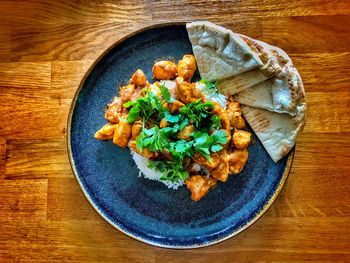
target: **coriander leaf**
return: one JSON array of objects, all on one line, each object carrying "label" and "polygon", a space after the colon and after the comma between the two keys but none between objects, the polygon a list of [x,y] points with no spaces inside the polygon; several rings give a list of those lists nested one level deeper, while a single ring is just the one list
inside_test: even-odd
[{"label": "coriander leaf", "polygon": [[202,124],[202,120],[206,118],[209,114],[209,110],[213,108],[214,106],[212,102],[206,102],[202,103],[200,99],[197,100],[180,108],[180,112],[193,122],[196,128],[200,127]]},{"label": "coriander leaf", "polygon": [[217,152],[223,149],[222,145],[218,144],[215,144],[211,146],[210,150],[213,152]]},{"label": "coriander leaf", "polygon": [[180,140],[175,142],[170,142],[169,147],[167,150],[171,153],[172,156],[174,161],[176,160],[182,162],[185,156],[186,157],[191,157],[194,153],[192,147],[192,142],[189,142],[184,140]]},{"label": "coriander leaf", "polygon": [[171,97],[169,92],[168,87],[167,89],[164,85],[160,85],[160,87],[159,87],[161,91],[162,96],[166,102],[170,103],[174,102],[174,98]]},{"label": "coriander leaf", "polygon": [[207,133],[198,131],[199,132],[195,132],[191,135],[196,137],[193,144],[194,148],[195,151],[200,153],[204,156],[209,160],[210,160],[210,155],[209,148],[210,148],[212,143],[212,139]]},{"label": "coriander leaf", "polygon": [[214,114],[210,119],[211,123],[209,128],[210,130],[215,129],[220,129],[221,127],[221,122],[219,116]]},{"label": "coriander leaf", "polygon": [[156,129],[156,127],[154,127],[150,129],[144,128],[143,132],[144,130],[145,135],[149,136],[153,135]]},{"label": "coriander leaf", "polygon": [[151,166],[155,167],[155,169],[159,171],[163,174],[160,180],[175,182],[180,182],[178,181],[186,180],[189,176],[189,174],[187,170],[186,171],[184,167],[182,162],[175,163],[170,161],[164,161],[151,161],[152,164],[148,165]]},{"label": "coriander leaf", "polygon": [[188,118],[183,118],[179,124],[179,130],[182,130],[189,122]]},{"label": "coriander leaf", "polygon": [[191,154],[192,150],[191,146],[192,148],[192,143],[190,142],[188,142],[184,140],[179,140],[181,141],[177,141],[175,146],[175,150],[180,153],[185,153],[187,155]]},{"label": "coriander leaf", "polygon": [[123,104],[124,109],[125,108],[129,108],[129,107],[134,105],[134,102],[133,101],[129,101]]},{"label": "coriander leaf", "polygon": [[138,119],[140,118],[140,111],[138,107],[133,107],[129,112],[127,117],[127,121],[130,123],[132,123]]},{"label": "coriander leaf", "polygon": [[149,91],[148,91],[144,97],[141,97],[135,100],[134,102],[130,103],[128,102],[123,105],[127,106],[132,108],[129,110],[128,117],[128,122],[131,123],[140,118],[145,118],[146,122],[148,118],[150,118],[153,114],[157,113],[157,118],[162,119],[166,110],[162,105],[160,98],[156,96],[153,92]]},{"label": "coriander leaf", "polygon": [[175,123],[179,122],[181,116],[179,115],[173,115],[168,112],[165,112],[165,116],[164,114],[166,120],[171,123]]},{"label": "coriander leaf", "polygon": [[144,147],[143,146],[143,142],[144,136],[145,136],[143,132],[141,132],[136,139],[136,147],[142,152]]},{"label": "coriander leaf", "polygon": [[200,131],[196,131],[194,132],[190,135],[194,138],[199,138],[202,134],[202,132]]},{"label": "coriander leaf", "polygon": [[172,132],[173,134],[173,128],[171,127],[164,127],[166,128],[162,128],[162,131],[165,133],[163,134],[170,135]]},{"label": "coriander leaf", "polygon": [[195,149],[197,150],[196,151],[201,154],[208,160],[210,161],[211,160],[210,157],[210,153],[208,148],[204,147],[199,147]]},{"label": "coriander leaf", "polygon": [[[143,128],[142,132],[141,133],[138,137],[137,139],[140,140],[139,145],[142,145],[142,147],[146,148],[151,151],[156,152],[154,151],[160,152],[165,148],[168,146],[169,142],[168,143],[168,138],[166,133],[163,129],[159,129],[159,128],[156,124],[153,128],[149,129]],[[138,138],[141,137],[141,139]]]},{"label": "coriander leaf", "polygon": [[215,143],[224,144],[226,144],[228,140],[226,132],[223,130],[218,130],[214,132],[211,136],[213,139]]},{"label": "coriander leaf", "polygon": [[198,82],[201,82],[205,84],[208,89],[215,89],[216,91],[216,85],[210,81],[205,79],[202,79]]}]

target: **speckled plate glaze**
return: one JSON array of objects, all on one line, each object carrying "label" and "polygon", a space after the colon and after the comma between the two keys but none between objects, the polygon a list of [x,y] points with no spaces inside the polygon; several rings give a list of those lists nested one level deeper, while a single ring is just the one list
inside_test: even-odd
[{"label": "speckled plate glaze", "polygon": [[81,82],[71,106],[68,122],[68,133],[67,140],[69,157],[74,174],[86,198],[97,212],[114,227],[136,239],[157,246],[171,248],[195,248],[215,244],[239,233],[260,218],[276,198],[287,178],[294,154],[294,149],[287,157],[275,164],[264,149],[262,145],[253,133],[253,142],[249,148],[249,159],[243,171],[238,175],[231,175],[227,183],[221,183],[199,202],[193,202],[190,198],[190,193],[185,186],[173,191],[161,183],[138,177],[139,172],[132,159],[128,149],[122,149],[109,142],[98,141],[93,138],[94,132],[106,122],[103,115],[105,106],[117,93],[120,85],[127,82],[133,72],[139,68],[143,69],[150,81],[153,62],[160,59],[172,59],[179,60],[185,53],[193,53],[187,34],[184,23],[155,25],[133,33],[112,46],[94,63]]}]

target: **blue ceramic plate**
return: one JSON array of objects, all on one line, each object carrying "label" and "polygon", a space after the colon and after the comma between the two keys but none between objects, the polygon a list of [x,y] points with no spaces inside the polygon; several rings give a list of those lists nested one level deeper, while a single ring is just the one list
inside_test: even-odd
[{"label": "blue ceramic plate", "polygon": [[164,59],[172,59],[179,60],[185,53],[192,53],[191,45],[188,38],[184,23],[156,25],[136,32],[121,40],[104,53],[86,74],[78,89],[72,104],[68,122],[68,150],[72,168],[78,182],[88,200],[101,216],[117,229],[134,238],[153,245],[171,248],[195,248],[220,242],[242,231],[262,216],[275,199],[286,179],[293,159],[294,149],[287,157],[275,164],[253,133],[253,143],[249,148],[249,159],[243,171],[238,175],[231,175],[227,183],[220,183],[199,202],[193,202],[190,198],[190,193],[185,186],[173,191],[161,183],[138,177],[139,172],[132,159],[128,149],[122,149],[109,142],[98,141],[93,138],[94,132],[107,122],[104,118],[104,108],[117,93],[120,85],[127,82],[134,71],[140,67],[151,81],[152,66],[155,60]]}]

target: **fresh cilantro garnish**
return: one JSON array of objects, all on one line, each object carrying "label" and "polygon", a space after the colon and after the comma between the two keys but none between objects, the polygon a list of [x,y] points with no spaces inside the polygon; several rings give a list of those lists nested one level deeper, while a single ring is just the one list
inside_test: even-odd
[{"label": "fresh cilantro garnish", "polygon": [[211,146],[210,150],[213,152],[217,152],[222,150],[223,149],[222,145],[218,144],[215,144]]},{"label": "fresh cilantro garnish", "polygon": [[169,112],[165,112],[165,118],[168,122],[172,123],[176,123],[180,121],[181,115],[173,115]]},{"label": "fresh cilantro garnish", "polygon": [[209,114],[209,110],[213,108],[214,106],[212,102],[206,102],[202,103],[200,99],[199,99],[195,101],[181,108],[180,107],[180,112],[186,116],[189,119],[193,121],[196,128],[199,128],[201,125],[201,121],[206,118],[207,118]]},{"label": "fresh cilantro garnish", "polygon": [[[165,150],[171,154],[172,159],[168,160],[150,161],[150,166],[160,171],[163,175],[160,179],[175,182],[188,179],[189,175],[184,166],[184,162],[185,158],[190,158],[197,152],[201,154],[210,160],[210,153],[222,150],[228,139],[225,130],[220,130],[221,126],[220,118],[211,112],[214,106],[212,102],[201,102],[200,99],[181,107],[178,113],[170,113],[167,109],[163,107],[161,99],[150,91],[146,91],[145,96],[139,98],[133,102],[126,102],[123,106],[129,109],[127,120],[130,124],[138,119],[142,119],[142,129],[136,140],[136,147],[140,150],[147,149],[152,152],[161,152]],[[184,140],[179,140],[177,137],[178,133],[188,124],[194,124],[196,131],[191,134],[192,140],[188,141]],[[173,99],[170,96],[168,89],[163,86],[159,86],[164,100],[170,103]],[[164,118],[167,120],[167,126],[163,128],[159,128],[159,121]],[[152,120],[153,128],[147,128],[148,120]],[[215,130],[211,135],[207,132]]]},{"label": "fresh cilantro garnish", "polygon": [[220,129],[221,127],[221,121],[219,117],[219,116],[214,114],[210,119],[211,123],[209,129],[210,130],[216,129]]},{"label": "fresh cilantro garnish", "polygon": [[171,142],[168,149],[170,153],[171,153],[174,160],[183,161],[184,157],[192,157],[194,153],[193,148],[192,149],[193,142],[191,141],[179,140],[175,142]]},{"label": "fresh cilantro garnish", "polygon": [[143,128],[141,133],[138,136],[136,140],[136,145],[142,152],[143,148],[146,148],[151,151],[156,152],[160,152],[165,148],[167,147],[169,143],[166,131],[162,130],[164,129],[158,129],[160,128],[156,125],[150,129],[144,128]]},{"label": "fresh cilantro garnish", "polygon": [[208,89],[216,89],[216,85],[210,81],[205,79],[202,79],[198,82],[204,83]]},{"label": "fresh cilantro garnish", "polygon": [[188,171],[184,168],[182,163],[162,160],[164,161],[150,161],[149,166],[147,167],[154,168],[159,171],[163,174],[160,180],[164,180],[174,182],[178,182],[181,180],[186,180],[189,176],[189,175]]},{"label": "fresh cilantro garnish", "polygon": [[214,143],[224,144],[227,143],[228,140],[226,132],[223,130],[218,130],[214,132],[211,136],[211,139],[212,137]]},{"label": "fresh cilantro garnish", "polygon": [[169,92],[168,87],[167,89],[164,85],[160,85],[160,87],[159,87],[161,91],[162,96],[166,102],[170,103],[174,102],[174,98],[171,97]]},{"label": "fresh cilantro garnish", "polygon": [[219,151],[223,149],[222,145],[226,144],[228,140],[226,132],[223,130],[217,130],[211,135],[205,132],[201,131],[197,131],[192,134],[192,136],[194,139],[193,146],[195,151],[200,153],[204,156],[209,160],[210,160],[210,151],[215,152]]},{"label": "fresh cilantro garnish", "polygon": [[189,119],[185,117],[182,117],[180,121],[173,126],[173,132],[176,133],[180,131],[189,123]]},{"label": "fresh cilantro garnish", "polygon": [[135,100],[134,102],[130,101],[122,105],[126,108],[131,108],[129,111],[127,119],[129,123],[132,123],[138,119],[143,118],[147,121],[153,114],[157,113],[157,116],[160,120],[163,116],[166,110],[162,105],[160,98],[156,96],[153,92],[149,91],[144,97],[141,97]]},{"label": "fresh cilantro garnish", "polygon": [[214,82],[214,83],[210,81],[205,79],[201,79],[199,82],[204,83],[208,89],[212,89],[216,91],[214,92],[217,92],[217,86],[219,85],[220,81],[218,80]]},{"label": "fresh cilantro garnish", "polygon": [[200,153],[204,156],[209,160],[210,158],[210,153],[209,151],[211,144],[210,136],[206,132],[196,131],[198,132],[194,132],[192,135],[194,138],[194,144],[193,142],[194,149],[195,151]]}]

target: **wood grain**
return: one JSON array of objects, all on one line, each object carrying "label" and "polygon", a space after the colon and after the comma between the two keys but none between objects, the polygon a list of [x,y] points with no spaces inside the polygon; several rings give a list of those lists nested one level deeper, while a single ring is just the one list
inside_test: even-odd
[{"label": "wood grain", "polygon": [[7,144],[6,140],[2,139],[0,139],[0,180],[3,179],[4,179],[5,173],[6,158]]},{"label": "wood grain", "polygon": [[99,216],[88,204],[87,206],[87,201],[83,194],[80,190],[78,184],[74,178],[54,178],[49,180],[48,193],[48,216],[49,220],[58,221],[101,221]]},{"label": "wood grain", "polygon": [[91,24],[81,23],[74,24],[68,23],[40,24],[22,24],[13,26],[12,41],[11,50],[13,54],[12,61],[40,61],[63,60],[95,59],[112,44],[131,31],[135,29],[130,23],[117,23],[113,22],[109,23],[95,23]]},{"label": "wood grain", "polygon": [[[320,53],[298,54],[290,54],[291,57],[294,64],[300,72],[304,84],[307,88],[307,92],[315,92],[320,91],[324,92],[339,91],[349,91],[350,73],[350,65],[348,60],[350,53],[348,52],[336,52],[334,53]],[[318,67],[318,64],[318,63],[322,63],[322,67]],[[340,71],[343,74],[339,74]],[[316,66],[318,68],[315,70]]]},{"label": "wood grain", "polygon": [[[350,171],[350,68],[349,64],[350,46],[350,2],[346,0],[254,0],[212,1],[194,0],[172,1],[133,0],[67,1],[38,0],[18,1],[0,0],[0,191],[0,262],[144,262],[148,263],[179,262],[350,262]],[[240,234],[222,243],[202,249],[181,251],[156,248],[134,240],[116,230],[102,219],[91,207],[83,195],[72,174],[67,157],[65,140],[67,115],[72,98],[82,77],[94,60],[112,44],[132,31],[161,22],[199,19],[213,21],[236,31],[281,47],[291,56],[303,79],[308,105],[308,121],[303,134],[298,139],[294,162],[286,185],[273,205],[259,221]]]},{"label": "wood grain", "polygon": [[288,53],[300,53],[298,54],[320,52],[318,53],[329,52],[344,52],[348,51],[350,42],[347,29],[350,22],[350,16],[307,16],[305,17],[281,18],[268,18],[263,20],[263,40],[269,43],[280,47]]},{"label": "wood grain", "polygon": [[13,181],[11,180],[0,180],[0,187],[1,188],[0,195],[0,201],[1,199],[0,208],[1,213],[0,216],[0,221],[7,221],[46,220],[47,216],[47,180],[34,180],[36,181],[18,180]]},{"label": "wood grain", "polygon": [[71,168],[70,168],[65,141],[65,139],[54,139],[50,140],[11,140],[7,142],[7,151],[5,171],[5,179],[45,179],[55,177],[67,177],[72,178]]},{"label": "wood grain", "polygon": [[346,132],[350,131],[350,118],[349,120],[350,112],[350,89],[349,91],[326,93],[328,92],[311,92],[307,93],[306,100],[308,104],[307,117],[308,121],[305,127],[305,132]]},{"label": "wood grain", "polygon": [[[93,62],[93,60],[80,60],[78,61],[53,61],[52,64],[51,87],[50,97],[53,99],[66,99],[70,100],[73,97],[77,87],[78,87],[81,80],[84,75]],[[61,77],[64,76],[64,78]]]}]

